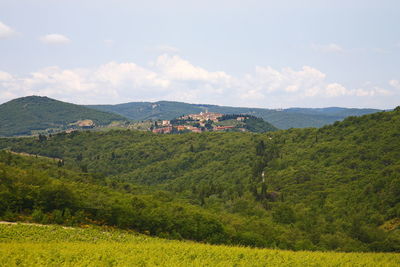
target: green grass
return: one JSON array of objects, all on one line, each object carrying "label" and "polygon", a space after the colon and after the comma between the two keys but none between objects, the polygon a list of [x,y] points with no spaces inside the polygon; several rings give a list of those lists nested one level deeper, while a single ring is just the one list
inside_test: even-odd
[{"label": "green grass", "polygon": [[149,237],[131,232],[97,228],[66,228],[59,226],[48,226],[17,224],[10,225],[6,224],[0,224],[0,266],[151,266],[400,266],[400,255],[393,253],[351,253],[290,251],[209,245],[191,242],[181,242]]}]

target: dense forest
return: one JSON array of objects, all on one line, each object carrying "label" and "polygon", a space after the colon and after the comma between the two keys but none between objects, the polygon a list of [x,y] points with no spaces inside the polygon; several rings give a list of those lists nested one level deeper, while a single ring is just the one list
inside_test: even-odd
[{"label": "dense forest", "polygon": [[[104,132],[76,132],[28,138],[0,138],[0,148],[15,152],[3,151],[0,155],[0,216],[4,219],[28,218],[36,221],[72,224],[87,223],[113,225],[173,239],[190,239],[198,241],[300,250],[381,251],[400,251],[400,107],[393,111],[349,118],[321,128],[292,129],[261,134],[247,133],[213,133],[169,135],[158,135],[146,132],[124,130]],[[18,151],[35,155],[28,157],[14,154]],[[40,156],[55,158],[47,159]]]},{"label": "dense forest", "polygon": [[91,109],[84,106],[63,102],[46,97],[34,96],[29,96],[16,99],[0,105],[0,136],[30,135],[36,131],[50,129],[58,130],[63,129],[71,123],[81,120],[90,119],[97,125],[105,125],[115,121],[123,121],[127,119],[119,115],[111,113]]}]

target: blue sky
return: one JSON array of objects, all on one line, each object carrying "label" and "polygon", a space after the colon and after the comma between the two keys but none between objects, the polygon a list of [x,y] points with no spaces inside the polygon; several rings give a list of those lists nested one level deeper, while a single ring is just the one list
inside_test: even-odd
[{"label": "blue sky", "polygon": [[392,108],[400,104],[400,2],[396,1],[233,1],[218,0],[188,1],[69,0],[0,0],[0,103],[25,95],[44,95],[66,101],[84,104],[169,100],[199,103],[270,108],[343,106],[354,107]]}]

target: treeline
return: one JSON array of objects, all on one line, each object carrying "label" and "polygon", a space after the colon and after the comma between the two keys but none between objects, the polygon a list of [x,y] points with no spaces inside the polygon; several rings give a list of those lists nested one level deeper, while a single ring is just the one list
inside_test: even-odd
[{"label": "treeline", "polygon": [[[174,194],[165,191],[113,180],[91,174],[68,170],[61,166],[58,160],[16,155],[5,151],[0,151],[0,219],[10,221],[30,221],[43,224],[60,224],[70,226],[83,226],[90,224],[114,226],[123,229],[131,229],[142,233],[170,239],[185,239],[216,244],[229,244],[264,247],[299,249],[305,249],[304,244],[285,238],[291,232],[268,220],[263,220],[253,216],[247,217],[222,211],[216,215],[213,210],[191,204]],[[249,214],[262,212],[262,207],[252,207]]]},{"label": "treeline", "polygon": [[147,195],[139,192],[145,190],[130,184],[104,180],[89,174],[66,170],[58,165],[56,161],[23,157],[2,151],[0,155],[0,218],[8,220],[28,219],[40,223],[51,223],[71,225],[94,224],[115,226],[126,229],[134,229],[141,232],[162,237],[177,239],[186,239],[216,243],[228,242],[230,238],[216,216],[200,208],[175,200],[171,194],[163,191],[153,192],[153,195]]},{"label": "treeline", "polygon": [[[138,191],[127,192],[123,187],[146,188],[146,199],[159,203],[159,209],[147,209],[140,215],[123,210],[120,214],[129,214],[131,218],[168,218],[166,225],[175,225],[173,221],[187,220],[189,229],[197,219],[189,214],[195,210],[211,220],[210,229],[215,229],[200,238],[193,232],[187,235],[179,232],[182,225],[157,231],[149,230],[150,221],[145,221],[141,224],[122,224],[124,220],[111,222],[111,218],[119,218],[118,211],[101,218],[85,209],[70,209],[73,214],[80,210],[90,214],[93,220],[102,220],[106,223],[150,232],[156,235],[180,236],[187,239],[293,249],[354,251],[400,251],[400,144],[400,111],[398,107],[394,112],[383,112],[360,117],[353,117],[319,129],[293,129],[263,134],[239,133],[215,133],[168,135],[155,135],[150,133],[129,131],[93,132],[77,132],[69,134],[58,134],[41,140],[37,138],[1,139],[0,146],[14,151],[47,156],[62,159],[58,169],[92,177],[87,184],[99,183],[111,190],[138,197]],[[184,205],[186,214],[172,208],[176,202]],[[167,202],[162,198],[166,193],[172,201]],[[118,195],[115,199],[125,199],[127,195]],[[12,212],[18,214],[21,210],[13,208]],[[84,201],[99,202],[90,198]],[[54,179],[56,173],[48,175]],[[5,155],[5,165],[9,166]],[[105,199],[112,198],[106,194]],[[45,212],[45,207],[39,209]]]}]

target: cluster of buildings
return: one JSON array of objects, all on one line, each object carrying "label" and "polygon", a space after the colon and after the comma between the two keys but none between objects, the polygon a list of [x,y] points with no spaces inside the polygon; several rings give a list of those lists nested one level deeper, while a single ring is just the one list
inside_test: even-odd
[{"label": "cluster of buildings", "polygon": [[70,123],[69,126],[72,127],[90,128],[91,128],[95,127],[95,123],[92,120],[88,119],[84,119],[86,120],[79,120],[73,123]]},{"label": "cluster of buildings", "polygon": [[202,132],[202,129],[191,125],[180,125],[176,126],[176,127],[178,131],[188,130],[193,132],[200,133]]},{"label": "cluster of buildings", "polygon": [[173,127],[171,126],[167,126],[169,127],[156,128],[151,131],[154,133],[158,133],[162,134],[167,133],[172,133],[173,129]]},{"label": "cluster of buildings", "polygon": [[[158,128],[153,129],[152,132],[155,133],[163,134],[170,133],[174,132],[174,128],[177,131],[182,131],[187,130],[196,133],[200,133],[204,131],[200,128],[190,125],[178,125],[176,126],[169,126]],[[212,131],[221,131],[226,130],[233,129],[236,127],[234,126],[214,126],[212,129]]]},{"label": "cluster of buildings", "polygon": [[189,119],[197,121],[204,122],[210,120],[214,122],[218,122],[218,118],[222,117],[224,115],[220,113],[208,112],[201,112],[198,114],[191,114],[184,116],[180,117],[180,119]]},{"label": "cluster of buildings", "polygon": [[189,130],[189,131],[197,133],[201,133],[202,131],[202,129],[191,125],[181,125],[173,126],[172,125],[168,126],[159,128],[156,128],[151,131],[154,133],[164,133],[162,134],[168,133],[172,133],[174,130],[179,131]]},{"label": "cluster of buildings", "polygon": [[[197,133],[201,133],[204,129],[206,122],[210,121],[214,122],[218,122],[218,118],[222,117],[224,115],[220,113],[208,112],[202,112],[198,114],[191,114],[177,118],[180,120],[184,120],[197,121],[202,128],[196,127],[192,125],[172,125],[170,120],[165,120],[161,121],[161,126],[163,127],[156,128],[151,131],[154,133],[171,133],[175,131],[184,131],[186,130]],[[215,126],[213,130],[222,130],[231,128],[235,128],[232,126]]]},{"label": "cluster of buildings", "polygon": [[214,131],[218,131],[232,129],[236,127],[234,126],[214,126],[213,129]]},{"label": "cluster of buildings", "polygon": [[[217,123],[224,114],[211,112],[202,112],[198,114],[191,114],[183,116],[178,118],[179,125],[174,125],[168,120],[163,120],[152,131],[154,133],[161,133],[161,134],[177,132],[182,131],[189,131],[197,133],[200,133],[204,131],[222,131],[237,128],[236,126],[222,126],[214,125],[211,129],[210,121]],[[248,116],[236,115],[232,115],[231,119],[239,121],[243,121],[248,118]],[[241,131],[247,131],[243,128],[240,128]],[[198,126],[193,126],[193,124]],[[207,122],[208,126],[206,127]]]}]

